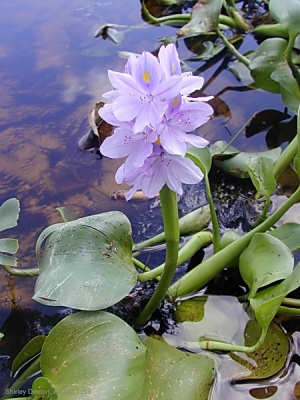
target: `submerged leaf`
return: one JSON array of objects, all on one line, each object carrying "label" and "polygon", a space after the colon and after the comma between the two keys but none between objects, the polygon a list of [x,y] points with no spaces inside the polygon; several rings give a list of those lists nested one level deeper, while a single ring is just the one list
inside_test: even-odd
[{"label": "submerged leaf", "polygon": [[199,0],[194,6],[191,12],[191,18],[189,22],[177,31],[178,36],[186,36],[203,34],[207,34],[215,32],[219,17],[222,5],[222,0]]},{"label": "submerged leaf", "polygon": [[177,400],[208,400],[212,382],[214,375],[214,362],[211,357],[201,354],[193,354],[184,352],[174,348],[163,342],[152,338],[148,338],[145,343],[147,348],[146,367],[146,375],[145,384],[141,398],[141,400],[158,399],[164,400],[168,399]]},{"label": "submerged leaf", "polygon": [[117,316],[106,312],[79,312],[66,317],[52,329],[44,344],[41,355],[41,367],[42,375],[49,380],[59,395],[60,400],[88,399],[131,400],[140,400],[144,383],[146,350],[133,329]]},{"label": "submerged leaf", "polygon": [[111,306],[125,297],[137,283],[137,273],[131,258],[132,243],[130,222],[125,215],[120,212],[109,212],[79,219],[65,223],[53,225],[42,232],[37,242],[37,254],[38,259],[43,241],[47,238],[40,270],[40,274],[36,283],[34,299],[43,304],[70,307],[85,310],[98,310]]},{"label": "submerged leaf", "polygon": [[61,216],[63,221],[65,222],[74,221],[72,220],[77,220],[79,217],[74,211],[66,207],[57,207],[56,209],[59,213]]},{"label": "submerged leaf", "polygon": [[[247,356],[235,353],[230,353],[230,357],[237,362],[251,371],[250,376],[248,373],[244,374],[239,373],[237,377],[231,377],[237,381],[253,379],[266,379],[278,373],[285,365],[289,351],[289,342],[287,337],[283,330],[275,324],[271,323],[264,341],[257,351],[251,353],[247,353]],[[244,337],[245,335],[245,346],[253,346],[258,340],[262,331],[255,320],[249,320],[245,328]]]},{"label": "submerged leaf", "polygon": [[174,317],[176,322],[183,322],[187,321],[192,322],[196,322],[200,321],[204,318],[205,310],[205,304],[207,300],[208,296],[198,296],[181,302],[177,306]]}]

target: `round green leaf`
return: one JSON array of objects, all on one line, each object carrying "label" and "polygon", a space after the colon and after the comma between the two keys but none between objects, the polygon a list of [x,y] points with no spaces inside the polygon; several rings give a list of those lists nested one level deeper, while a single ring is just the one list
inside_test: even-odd
[{"label": "round green leaf", "polygon": [[275,237],[283,242],[290,250],[290,251],[294,251],[298,249],[300,249],[300,224],[291,222],[288,222],[277,228],[267,233],[270,235]]},{"label": "round green leaf", "polygon": [[50,381],[47,378],[43,377],[39,377],[33,382],[32,386],[31,391],[32,400],[56,400],[58,399],[58,395]]},{"label": "round green leaf", "polygon": [[280,86],[278,82],[272,79],[271,75],[276,69],[280,64],[286,62],[286,58],[285,53],[286,53],[287,43],[285,39],[279,38],[271,38],[263,41],[256,50],[250,57],[250,62],[249,66],[251,73],[256,85],[260,88],[270,92],[276,93],[280,93]]},{"label": "round green leaf", "polygon": [[139,400],[143,389],[145,373],[145,364],[146,350],[133,329],[122,320],[114,315],[106,312],[80,312],[66,317],[53,328],[45,341],[41,355],[41,367],[42,375],[51,381],[58,395],[59,400],[67,400],[104,399],[115,400],[119,399],[126,400]]},{"label": "round green leaf", "polygon": [[287,105],[290,110],[297,114],[300,103],[300,91],[299,86],[296,80],[293,75],[292,71],[289,66],[287,62],[283,62],[271,73],[271,78],[278,83],[280,87],[280,91],[282,98],[283,102]]},{"label": "round green leaf", "polygon": [[300,0],[270,0],[269,9],[272,15],[276,21],[284,26],[294,35],[299,34],[300,32],[300,27],[299,23],[300,19]]},{"label": "round green leaf", "polygon": [[17,221],[19,216],[20,208],[19,202],[16,198],[11,198],[7,200],[0,206],[0,231],[1,231],[15,227],[17,225]]},{"label": "round green leaf", "polygon": [[144,389],[140,400],[159,399],[164,400],[168,399],[177,400],[208,400],[214,373],[214,362],[211,357],[201,354],[193,354],[184,352],[174,348],[163,342],[152,338],[148,338],[145,343],[147,348],[146,369],[147,370]]},{"label": "round green leaf", "polygon": [[125,215],[119,212],[110,212],[84,218],[47,228],[41,235],[42,239],[38,239],[37,253],[38,257],[43,239],[47,238],[40,269],[40,273],[36,283],[34,299],[43,304],[58,306],[65,306],[83,310],[97,310],[109,307],[122,299],[130,292],[137,282],[137,273],[131,258],[132,243],[130,222]]},{"label": "round green leaf", "polygon": [[272,283],[285,278],[292,272],[294,263],[292,253],[285,244],[276,238],[264,233],[255,233],[248,247],[243,252],[240,257],[240,270],[242,277],[249,287],[250,289],[250,297],[254,296],[259,288],[266,286]]}]

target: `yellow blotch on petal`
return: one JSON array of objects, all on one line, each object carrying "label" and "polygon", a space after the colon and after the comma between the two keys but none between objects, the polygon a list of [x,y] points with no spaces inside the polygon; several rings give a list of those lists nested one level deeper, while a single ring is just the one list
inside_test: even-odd
[{"label": "yellow blotch on petal", "polygon": [[143,74],[143,78],[146,83],[149,83],[150,81],[150,75],[146,70]]},{"label": "yellow blotch on petal", "polygon": [[173,102],[173,106],[174,108],[178,105],[179,101],[177,96],[176,98],[174,98]]},{"label": "yellow blotch on petal", "polygon": [[161,144],[159,137],[155,142],[156,144],[160,146]]}]

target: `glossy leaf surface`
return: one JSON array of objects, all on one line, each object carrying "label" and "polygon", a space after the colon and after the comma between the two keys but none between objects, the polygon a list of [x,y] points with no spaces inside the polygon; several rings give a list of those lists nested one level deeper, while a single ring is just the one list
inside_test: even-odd
[{"label": "glossy leaf surface", "polygon": [[277,181],[275,179],[273,175],[273,168],[274,162],[270,158],[264,157],[260,157],[256,158],[252,158],[246,162],[246,166],[248,170],[249,175],[256,189],[258,194],[267,198],[270,198],[271,194],[275,191],[277,185]]},{"label": "glossy leaf surface", "polygon": [[265,233],[255,233],[248,247],[243,252],[240,257],[240,272],[244,281],[245,281],[250,289],[249,297],[253,297],[259,289],[272,283],[285,278],[289,276],[293,269],[294,262],[292,253],[285,244],[278,239]]},{"label": "glossy leaf surface", "polygon": [[36,283],[34,299],[43,304],[59,306],[65,306],[83,310],[99,310],[110,306],[118,302],[128,294],[137,282],[137,273],[131,259],[132,240],[131,235],[131,227],[129,221],[125,215],[119,212],[108,212],[49,227],[42,233],[37,243],[37,254],[40,255],[42,242],[47,238],[40,267],[40,274]]},{"label": "glossy leaf surface", "polygon": [[190,400],[208,400],[212,382],[214,375],[214,362],[212,358],[206,355],[187,353],[174,348],[163,342],[152,338],[148,338],[145,343],[147,350],[146,367],[147,373],[145,383],[141,400],[155,399]]},{"label": "glossy leaf surface", "polygon": [[300,263],[298,263],[296,267],[288,277],[280,283],[276,285],[266,288],[259,292],[252,298],[250,298],[250,304],[255,313],[256,319],[259,324],[263,329],[268,327],[270,323],[276,314],[280,306],[283,299],[291,292],[296,289],[300,286]]},{"label": "glossy leaf surface", "polygon": [[16,198],[11,198],[7,200],[0,206],[0,232],[6,229],[9,229],[14,227],[17,225],[17,221],[19,216],[20,208],[19,202]]},{"label": "glossy leaf surface", "polygon": [[270,0],[269,8],[272,15],[276,21],[284,26],[294,35],[299,34],[300,32],[300,27],[299,23],[300,19],[300,6],[298,0],[284,0],[286,1],[278,0]]},{"label": "glossy leaf surface", "polygon": [[141,395],[144,383],[146,350],[134,330],[121,319],[107,312],[79,312],[66,317],[54,327],[48,336],[43,347],[41,357],[41,365],[42,375],[50,381],[59,396],[59,400],[90,399],[110,399],[139,400]]}]

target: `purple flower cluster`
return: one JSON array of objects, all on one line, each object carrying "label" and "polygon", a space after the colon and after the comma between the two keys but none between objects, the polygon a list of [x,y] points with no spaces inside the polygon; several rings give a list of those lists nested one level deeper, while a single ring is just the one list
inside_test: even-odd
[{"label": "purple flower cluster", "polygon": [[127,157],[125,161],[117,171],[116,178],[117,183],[125,183],[133,186],[125,196],[128,201],[139,188],[151,199],[165,184],[172,190],[182,195],[182,183],[198,183],[203,179],[203,175],[199,168],[189,159],[185,157],[187,146],[191,145],[201,148],[207,146],[208,141],[192,133],[196,128],[208,121],[213,112],[212,107],[205,102],[213,97],[199,98],[193,98],[188,95],[203,86],[203,78],[194,76],[190,73],[182,73],[179,58],[175,45],[169,44],[161,47],[157,58],[148,52],[143,52],[140,57],[130,56],[123,73],[108,71],[110,81],[114,89],[104,94],[103,97],[113,100],[100,109],[99,113],[102,118],[115,127],[113,134],[102,143],[100,150],[102,154],[111,158]]}]

